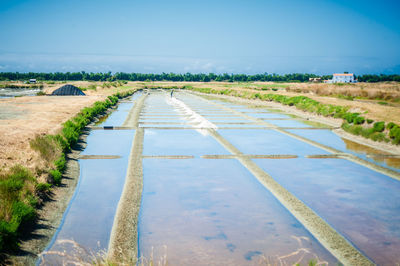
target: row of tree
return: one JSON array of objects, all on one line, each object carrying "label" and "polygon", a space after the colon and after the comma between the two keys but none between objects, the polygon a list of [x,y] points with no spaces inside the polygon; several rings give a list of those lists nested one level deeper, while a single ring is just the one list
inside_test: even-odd
[{"label": "row of tree", "polygon": [[[190,73],[182,74],[171,73],[151,74],[118,72],[112,75],[112,72],[102,73],[88,73],[83,71],[81,72],[73,72],[35,73],[31,72],[27,73],[11,72],[0,72],[0,80],[23,80],[36,79],[39,81],[79,81],[83,80],[92,81],[114,81],[118,80],[137,81],[196,81],[205,82],[216,81],[239,82],[264,81],[283,82],[305,82],[309,81],[309,78],[315,78],[319,77],[323,79],[331,79],[333,75],[327,75],[319,76],[314,74],[300,73],[286,74],[282,75],[276,74],[267,74],[269,73],[251,75],[243,74],[216,74],[212,73],[206,74],[194,74]],[[396,81],[400,82],[400,75],[369,75],[365,75],[357,76],[358,81],[363,82]]]}]

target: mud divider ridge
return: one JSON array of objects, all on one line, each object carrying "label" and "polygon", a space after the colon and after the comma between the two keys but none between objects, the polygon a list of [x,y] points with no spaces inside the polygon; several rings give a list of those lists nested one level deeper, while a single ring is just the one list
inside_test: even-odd
[{"label": "mud divider ridge", "polygon": [[144,129],[138,127],[138,123],[141,111],[147,94],[143,94],[137,101],[135,105],[131,110],[123,126],[136,128],[135,136],[132,145],[128,166],[124,187],[118,206],[114,220],[109,243],[107,257],[109,262],[118,264],[123,263],[130,265],[136,265],[138,250],[138,219],[141,201],[143,182],[143,177],[142,158],[144,134]]},{"label": "mud divider ridge", "polygon": [[140,207],[143,182],[142,156],[143,146],[144,130],[140,128],[136,130],[136,131],[134,140],[132,146],[130,159],[123,191],[120,199],[115,217],[110,239],[108,250],[108,259],[112,262],[136,262],[138,249],[137,245],[138,239],[138,234],[137,230],[138,224],[138,218]]},{"label": "mud divider ridge", "polygon": [[128,115],[126,119],[122,125],[122,127],[137,127],[138,125],[139,120],[140,112],[144,104],[144,102],[148,94],[146,93],[144,93],[135,103],[134,107],[130,110]]}]

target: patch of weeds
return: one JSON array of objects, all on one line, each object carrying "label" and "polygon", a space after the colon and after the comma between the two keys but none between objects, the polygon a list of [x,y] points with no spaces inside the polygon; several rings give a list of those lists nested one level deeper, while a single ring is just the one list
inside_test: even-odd
[{"label": "patch of weeds", "polygon": [[346,122],[342,124],[342,129],[352,134],[362,136],[371,139],[375,141],[380,141],[389,142],[389,140],[384,133],[376,130],[380,130],[380,128],[373,128],[375,127],[369,128],[365,128],[359,125],[353,125]]},{"label": "patch of weeds", "polygon": [[37,135],[34,139],[30,141],[30,147],[34,150],[38,152],[42,158],[48,162],[51,162],[55,160],[60,156],[61,150],[61,146],[56,139],[48,135]]},{"label": "patch of weeds", "polygon": [[376,103],[379,103],[377,104],[384,105],[388,105],[388,102],[380,101]]},{"label": "patch of weeds", "polygon": [[16,165],[7,172],[0,172],[0,250],[7,249],[13,249],[17,248],[17,244],[16,240],[18,236],[18,232],[23,224],[31,222],[35,219],[36,213],[35,208],[37,203],[37,199],[35,195],[35,190],[36,180],[31,172],[27,169],[19,165]]},{"label": "patch of weeds", "polygon": [[389,131],[390,130],[395,126],[396,126],[396,124],[392,122],[389,122],[386,127]]},{"label": "patch of weeds", "polygon": [[36,186],[36,191],[40,193],[46,193],[50,191],[52,186],[50,185],[52,184],[46,183],[38,183]]},{"label": "patch of weeds", "polygon": [[63,172],[65,170],[66,162],[65,155],[63,152],[60,157],[58,158],[60,159],[55,160],[54,163],[55,166],[58,171]]},{"label": "patch of weeds", "polygon": [[50,170],[49,173],[51,177],[53,180],[54,184],[59,185],[61,184],[62,175],[60,171],[56,170]]}]

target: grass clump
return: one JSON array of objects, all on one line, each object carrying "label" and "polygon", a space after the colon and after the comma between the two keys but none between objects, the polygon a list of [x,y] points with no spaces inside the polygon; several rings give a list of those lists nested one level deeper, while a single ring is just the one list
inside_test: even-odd
[{"label": "grass clump", "polygon": [[46,193],[50,191],[52,186],[51,184],[47,183],[38,183],[36,186],[36,191],[39,193]]},{"label": "grass clump", "polygon": [[39,135],[34,138],[34,139],[30,141],[30,145],[33,150],[37,151],[44,160],[48,162],[51,162],[55,160],[60,156],[61,152],[61,144],[59,144],[58,140],[55,138],[49,135]]},{"label": "grass clump", "polygon": [[373,128],[375,132],[383,132],[385,129],[385,122],[381,121],[382,122],[377,122],[373,124]]},{"label": "grass clump", "polygon": [[19,234],[20,227],[25,224],[34,221],[36,214],[35,208],[38,202],[37,196],[35,194],[36,180],[29,170],[21,166],[18,165],[13,167],[7,172],[0,172],[0,250],[7,249],[13,249],[17,247],[16,240]]},{"label": "grass clump", "polygon": [[56,185],[60,185],[61,183],[62,175],[60,171],[58,170],[50,170],[49,173],[53,180]]},{"label": "grass clump", "polygon": [[400,127],[397,125],[393,125],[390,130],[389,132],[389,136],[392,141],[392,143],[397,145],[400,144]]}]

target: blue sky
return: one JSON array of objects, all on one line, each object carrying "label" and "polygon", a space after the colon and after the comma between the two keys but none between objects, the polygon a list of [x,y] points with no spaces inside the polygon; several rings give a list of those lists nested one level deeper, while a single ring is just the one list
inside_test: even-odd
[{"label": "blue sky", "polygon": [[303,72],[321,74],[346,71],[358,74],[373,73],[400,73],[400,20],[398,16],[400,1],[340,0],[333,1],[313,0],[300,1],[290,0],[213,0],[192,1],[174,0],[167,1],[155,0],[57,0],[18,0],[10,1],[0,0],[0,71],[41,71],[45,72],[62,71],[97,71],[157,73],[163,72],[224,73],[282,73]]}]

